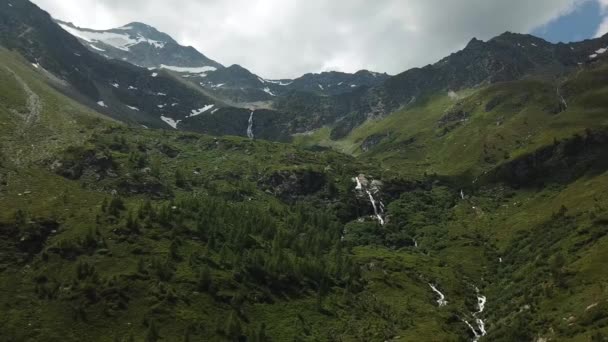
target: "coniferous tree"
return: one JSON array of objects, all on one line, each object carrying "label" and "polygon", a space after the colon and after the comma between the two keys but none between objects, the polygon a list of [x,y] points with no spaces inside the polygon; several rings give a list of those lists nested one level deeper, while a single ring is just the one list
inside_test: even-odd
[{"label": "coniferous tree", "polygon": [[199,291],[208,291],[211,289],[212,285],[212,277],[211,272],[208,266],[207,265],[203,266],[203,267],[199,273],[198,280],[197,282]]},{"label": "coniferous tree", "polygon": [[240,321],[237,314],[233,311],[230,314],[226,323],[225,333],[227,337],[234,341],[238,341],[241,338],[242,334],[242,330],[241,326]]},{"label": "coniferous tree", "polygon": [[148,329],[146,333],[145,340],[145,342],[157,342],[160,337],[158,330],[153,320],[149,324]]},{"label": "coniferous tree", "polygon": [[187,184],[187,181],[185,176],[183,172],[179,169],[178,168],[175,172],[175,183],[177,187],[181,188],[185,188]]}]

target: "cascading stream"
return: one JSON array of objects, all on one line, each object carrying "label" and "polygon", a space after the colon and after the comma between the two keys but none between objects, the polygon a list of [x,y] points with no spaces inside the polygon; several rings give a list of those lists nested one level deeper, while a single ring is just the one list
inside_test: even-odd
[{"label": "cascading stream", "polygon": [[249,139],[254,139],[253,126],[254,115],[254,111],[251,111],[250,116],[248,122],[247,135]]},{"label": "cascading stream", "polygon": [[383,212],[383,206],[381,202],[380,209],[377,204],[377,203],[372,194],[369,190],[366,190],[373,208],[374,212],[375,215],[381,225],[384,225],[384,220],[382,216]]},{"label": "cascading stream", "polygon": [[481,294],[479,288],[475,287],[477,302],[477,312],[473,313],[473,317],[475,321],[476,327],[475,327],[470,323],[466,320],[461,318],[461,319],[470,329],[474,336],[473,342],[477,342],[482,337],[488,335],[485,327],[485,323],[482,318],[478,317],[484,312],[487,298]]},{"label": "cascading stream", "polygon": [[385,224],[384,214],[385,210],[385,206],[382,202],[375,199],[373,194],[379,192],[378,186],[375,181],[371,182],[372,186],[370,188],[370,184],[363,175],[359,175],[352,180],[356,182],[355,190],[363,195],[363,191],[366,194],[372,206],[374,213],[374,215],[380,224],[383,225]]},{"label": "cascading stream", "polygon": [[479,316],[484,312],[486,303],[487,302],[487,298],[481,294],[479,288],[476,287],[476,295],[478,303],[478,311],[473,315],[475,318],[478,329],[481,336],[486,336],[487,332],[485,328],[485,323]]},{"label": "cascading stream", "polygon": [[438,295],[439,295],[439,299],[437,301],[439,307],[446,306],[448,302],[447,302],[445,298],[446,298],[444,294],[437,289],[437,287],[430,283],[429,284],[429,285],[434,292]]}]

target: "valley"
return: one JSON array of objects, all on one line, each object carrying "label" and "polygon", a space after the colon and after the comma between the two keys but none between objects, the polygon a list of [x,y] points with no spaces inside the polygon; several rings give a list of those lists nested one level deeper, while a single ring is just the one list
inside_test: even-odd
[{"label": "valley", "polygon": [[[534,36],[506,33],[486,42],[474,39],[462,50],[433,65],[392,76],[372,72],[308,74],[296,79],[266,80],[239,66],[226,67],[147,25],[135,22],[109,31],[90,30],[59,22],[27,0],[0,4],[0,311],[0,336],[7,341],[603,341],[608,339],[608,192],[608,54],[608,36],[571,44],[552,44]],[[158,51],[169,47],[181,55]],[[118,34],[121,43],[105,38]]]}]

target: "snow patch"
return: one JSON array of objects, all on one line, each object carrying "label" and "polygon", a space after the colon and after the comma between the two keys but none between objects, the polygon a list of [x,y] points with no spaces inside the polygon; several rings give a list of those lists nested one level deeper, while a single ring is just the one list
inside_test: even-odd
[{"label": "snow patch", "polygon": [[129,86],[128,89],[131,90],[138,90],[138,88],[131,86]]},{"label": "snow patch", "polygon": [[167,96],[167,94],[160,92],[159,92],[155,95],[160,96]]},{"label": "snow patch", "polygon": [[206,112],[214,107],[215,105],[211,104],[213,105],[207,105],[199,109],[194,109],[192,110],[190,115],[188,115],[188,118],[200,115]]},{"label": "snow patch", "polygon": [[607,50],[608,52],[608,48],[601,48],[597,50],[596,53],[596,54],[600,55],[598,54],[602,54],[606,52]]},{"label": "snow patch", "polygon": [[65,24],[59,23],[62,28],[69,33],[74,36],[89,43],[94,43],[99,42],[124,51],[129,51],[129,48],[140,43],[146,43],[158,48],[163,48],[166,43],[164,42],[148,39],[139,34],[136,36],[126,33],[104,32],[79,29],[69,26]]},{"label": "snow patch", "polygon": [[120,86],[118,83],[114,82],[115,83],[111,83],[111,84],[113,87],[118,89]]},{"label": "snow patch", "polygon": [[154,72],[156,73],[152,73],[151,76],[152,77],[157,77],[158,75],[158,73]]},{"label": "snow patch", "polygon": [[102,52],[105,52],[106,50],[100,48],[92,44],[89,44],[89,48],[90,47],[95,50]]},{"label": "snow patch", "polygon": [[158,108],[162,109],[166,107],[168,105],[164,104],[161,104],[163,105],[157,105]]},{"label": "snow patch", "polygon": [[98,106],[106,108],[109,107],[103,102],[105,101],[98,101],[97,104]]},{"label": "snow patch", "polygon": [[139,108],[132,106],[127,105],[125,106],[134,111],[140,111]]},{"label": "snow patch", "polygon": [[184,67],[172,66],[161,64],[160,68],[162,69],[166,69],[177,72],[184,73],[196,74],[200,74],[211,71],[215,71],[218,69],[216,68],[211,66],[193,67]]},{"label": "snow patch", "polygon": [[170,126],[175,129],[177,129],[177,125],[182,121],[180,120],[175,120],[169,117],[161,116],[161,120],[162,120]]},{"label": "snow patch", "polygon": [[271,88],[265,87],[263,90],[263,91],[272,96],[277,96],[269,89]]},{"label": "snow patch", "polygon": [[292,84],[293,82],[294,81],[285,82],[281,80],[263,80],[266,82],[279,85],[282,86],[287,86]]}]

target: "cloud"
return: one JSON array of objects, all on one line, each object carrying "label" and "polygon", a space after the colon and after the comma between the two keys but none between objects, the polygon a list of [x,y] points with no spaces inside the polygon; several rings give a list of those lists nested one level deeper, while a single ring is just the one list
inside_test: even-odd
[{"label": "cloud", "polygon": [[596,37],[600,37],[607,33],[608,33],[608,0],[598,0],[599,2],[602,13],[604,16],[603,20],[598,28],[596,35]]},{"label": "cloud", "polygon": [[225,65],[240,64],[265,77],[273,78],[296,77],[307,72],[317,72],[330,69],[352,72],[363,68],[395,74],[413,67],[429,64],[462,47],[473,37],[487,39],[506,31],[529,32],[567,13],[583,0],[331,0],[129,0],[33,0],[57,18],[73,22],[81,27],[106,28],[121,26],[132,21],[145,22],[172,36],[181,43],[194,46],[206,55]]}]

